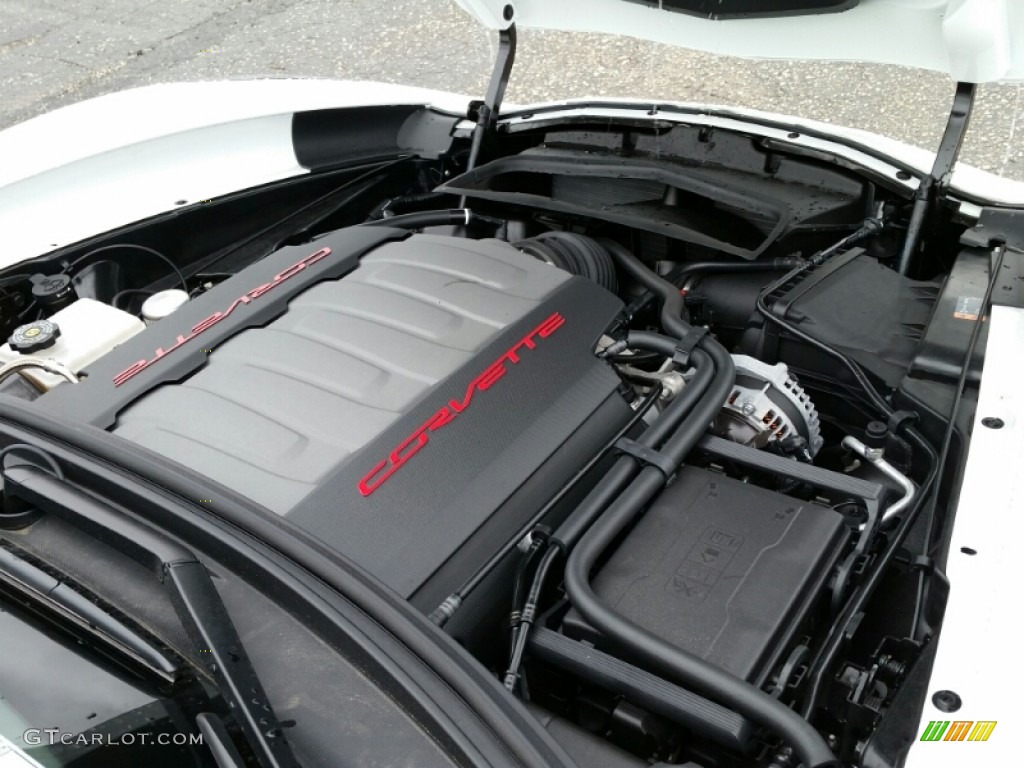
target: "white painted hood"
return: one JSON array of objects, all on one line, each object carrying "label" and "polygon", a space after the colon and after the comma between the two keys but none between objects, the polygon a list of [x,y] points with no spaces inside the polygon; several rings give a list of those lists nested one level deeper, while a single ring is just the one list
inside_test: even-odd
[{"label": "white painted hood", "polygon": [[[1024,0],[507,0],[455,0],[488,28],[504,29],[514,22],[518,28],[538,28],[623,35],[690,49],[749,58],[852,61],[904,65],[947,73],[958,82],[1024,82]],[[789,9],[788,15],[771,17],[751,15],[728,16],[731,8],[741,13],[747,8]],[[831,12],[797,11],[792,9],[816,4],[833,8]]]}]

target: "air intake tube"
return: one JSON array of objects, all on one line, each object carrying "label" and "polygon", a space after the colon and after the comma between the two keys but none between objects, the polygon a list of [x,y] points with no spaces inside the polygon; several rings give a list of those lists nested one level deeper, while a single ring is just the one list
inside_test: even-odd
[{"label": "air intake tube", "polygon": [[515,243],[515,247],[536,258],[573,274],[587,278],[599,284],[613,293],[617,293],[617,280],[614,262],[605,245],[590,238],[572,233],[559,231],[551,231]]}]

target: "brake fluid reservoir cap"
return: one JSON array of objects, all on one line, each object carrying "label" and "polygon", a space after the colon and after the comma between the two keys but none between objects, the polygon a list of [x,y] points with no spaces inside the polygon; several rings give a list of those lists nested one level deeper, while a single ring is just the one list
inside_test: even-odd
[{"label": "brake fluid reservoir cap", "polygon": [[8,341],[11,349],[23,353],[29,353],[48,348],[54,345],[61,332],[57,324],[48,320],[43,319],[17,327],[13,332]]},{"label": "brake fluid reservoir cap", "polygon": [[168,289],[154,294],[145,300],[142,306],[141,311],[143,318],[146,322],[154,322],[168,316],[189,301],[189,295],[182,289]]}]

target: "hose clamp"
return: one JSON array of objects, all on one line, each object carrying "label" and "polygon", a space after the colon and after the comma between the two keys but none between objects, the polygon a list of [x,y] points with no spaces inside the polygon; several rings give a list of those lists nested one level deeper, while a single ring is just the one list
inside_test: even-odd
[{"label": "hose clamp", "polygon": [[704,337],[708,335],[708,329],[704,327],[693,327],[689,327],[684,336],[678,339],[672,359],[675,364],[682,368],[689,367],[690,363],[690,358],[694,349],[700,344]]},{"label": "hose clamp", "polygon": [[664,476],[666,481],[675,474],[676,467],[672,461],[662,453],[628,438],[620,438],[614,445],[617,452],[631,456],[643,466],[652,466],[658,469]]}]

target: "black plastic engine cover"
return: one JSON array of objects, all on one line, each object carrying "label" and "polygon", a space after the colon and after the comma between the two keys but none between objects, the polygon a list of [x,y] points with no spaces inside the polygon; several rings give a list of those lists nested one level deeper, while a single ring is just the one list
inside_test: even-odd
[{"label": "black plastic engine cover", "polygon": [[[405,233],[381,228],[354,227],[272,254],[153,325],[89,367],[83,383],[56,388],[38,399],[37,406],[111,430],[115,435],[186,466],[266,507],[353,560],[429,611],[506,542],[627,422],[633,412],[617,392],[620,382],[610,365],[594,356],[595,344],[623,308],[619,299],[601,287],[539,261],[502,242]],[[201,502],[216,510],[216,497]]]},{"label": "black plastic engine cover", "polygon": [[[616,391],[620,380],[607,365],[593,355],[594,344],[622,307],[619,300],[593,283],[574,277],[539,307],[494,340],[472,362],[447,379],[351,461],[341,466],[287,515],[290,519],[357,560],[406,597],[421,589],[415,601],[425,607],[436,605],[536,512],[628,420],[632,412]],[[443,587],[436,582],[424,593],[421,587],[450,557],[463,565],[449,565]],[[469,406],[455,414],[452,402]],[[543,338],[544,328],[554,331]]]}]

